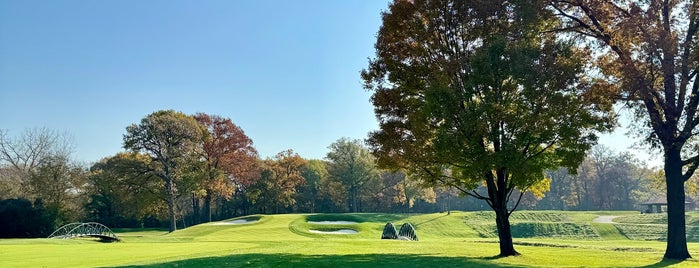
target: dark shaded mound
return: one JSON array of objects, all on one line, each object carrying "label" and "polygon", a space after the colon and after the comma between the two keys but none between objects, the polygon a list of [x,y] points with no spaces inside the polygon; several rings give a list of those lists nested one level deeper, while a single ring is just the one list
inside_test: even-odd
[{"label": "dark shaded mound", "polygon": [[397,239],[398,237],[398,235],[395,226],[390,222],[388,222],[384,227],[381,239]]},{"label": "dark shaded mound", "polygon": [[404,223],[401,227],[398,236],[402,239],[406,239],[416,241],[418,241],[418,238],[414,228],[411,223]]}]

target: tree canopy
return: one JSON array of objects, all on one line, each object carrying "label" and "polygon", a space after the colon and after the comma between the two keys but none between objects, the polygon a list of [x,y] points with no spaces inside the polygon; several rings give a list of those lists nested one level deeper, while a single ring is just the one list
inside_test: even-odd
[{"label": "tree canopy", "polygon": [[360,140],[353,140],[346,138],[341,138],[328,147],[330,150],[326,157],[329,162],[328,172],[331,179],[341,183],[345,187],[344,189],[347,194],[347,203],[351,212],[360,212],[360,194],[365,184],[372,179],[378,178],[378,174],[376,169],[375,158]]},{"label": "tree canopy", "polygon": [[168,199],[168,208],[170,220],[170,232],[176,231],[175,199],[177,195],[177,184],[183,179],[182,174],[189,168],[188,163],[194,156],[201,155],[196,153],[206,133],[202,126],[192,117],[172,110],[161,110],[153,113],[143,118],[140,123],[131,125],[126,128],[127,132],[124,136],[124,148],[137,152],[141,152],[151,157],[149,171],[164,181]]},{"label": "tree canopy", "polygon": [[206,177],[203,187],[205,191],[205,207],[206,217],[208,221],[212,221],[212,198],[219,197],[229,200],[238,186],[248,185],[256,170],[257,160],[257,151],[253,146],[253,142],[244,132],[241,128],[236,125],[229,119],[214,115],[210,115],[203,113],[197,113],[194,117],[199,123],[205,127],[208,132],[208,138],[203,142],[201,154],[204,162],[204,170]]},{"label": "tree canopy", "polygon": [[[612,102],[599,96],[597,83],[583,74],[586,51],[576,50],[571,42],[562,42],[554,34],[541,34],[558,23],[541,1],[479,1],[417,0],[413,1],[394,1],[383,15],[383,23],[376,41],[376,56],[362,73],[366,88],[373,92],[372,99],[381,130],[370,134],[369,143],[381,166],[403,168],[431,182],[457,187],[464,193],[486,201],[496,214],[502,256],[519,254],[513,249],[508,217],[518,205],[509,206],[510,198],[516,190],[520,192],[533,191],[539,193],[548,188],[544,170],[565,166],[573,169],[581,162],[587,149],[596,142],[595,132],[611,128],[613,121],[609,114]],[[481,184],[487,185],[487,192],[476,191]]]},{"label": "tree canopy", "polygon": [[691,178],[699,166],[699,140],[696,135],[699,122],[699,82],[697,78],[699,63],[697,38],[699,31],[699,1],[691,0],[661,1],[657,0],[643,1],[622,0],[613,1],[588,0],[584,1],[550,1],[550,7],[556,10],[559,17],[564,18],[566,23],[559,29],[567,38],[572,33],[579,37],[587,37],[590,42],[581,44],[596,47],[596,63],[602,76],[610,82],[610,97],[626,101],[629,106],[634,107],[642,127],[638,128],[650,145],[663,150],[665,179],[667,184],[668,224],[666,258],[675,259],[689,258],[686,241],[684,182]]}]

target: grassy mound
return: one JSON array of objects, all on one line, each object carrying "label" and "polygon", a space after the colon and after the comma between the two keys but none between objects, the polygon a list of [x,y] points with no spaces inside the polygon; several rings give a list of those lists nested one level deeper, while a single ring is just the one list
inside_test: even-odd
[{"label": "grassy mound", "polygon": [[363,222],[366,220],[363,218],[353,214],[312,214],[314,215],[310,215],[306,216],[306,220],[309,221],[317,222],[330,221],[341,221],[356,222],[358,223]]},{"label": "grassy mound", "polygon": [[[660,241],[665,241],[667,233],[667,213],[659,213],[657,214],[639,214],[622,216],[614,219],[615,224],[613,225],[623,234],[630,239],[635,240]],[[686,221],[687,241],[699,242],[699,216],[695,213],[688,213],[685,219]]]},{"label": "grassy mound", "polygon": [[[559,238],[592,239],[600,239],[602,238],[598,232],[589,221],[581,221],[580,219],[587,219],[590,217],[569,217],[570,212],[554,211],[520,211],[513,213],[510,217],[511,227],[513,238]],[[492,212],[475,212],[465,216],[463,220],[465,224],[474,229],[480,237],[487,238],[493,238],[497,237],[497,228],[495,222],[495,214]]]}]

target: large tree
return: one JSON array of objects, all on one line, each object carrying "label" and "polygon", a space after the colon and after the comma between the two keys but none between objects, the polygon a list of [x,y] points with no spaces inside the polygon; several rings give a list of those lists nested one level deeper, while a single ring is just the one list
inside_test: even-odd
[{"label": "large tree", "polygon": [[38,166],[30,172],[29,186],[29,191],[34,198],[42,200],[45,207],[55,214],[56,225],[60,225],[81,219],[83,216],[83,205],[85,201],[85,186],[87,183],[87,170],[81,166],[70,162],[68,157],[54,156],[44,158]]},{"label": "large tree", "polygon": [[203,144],[202,157],[204,161],[204,171],[206,179],[203,186],[205,191],[204,204],[207,220],[212,221],[212,199],[218,197],[228,200],[236,190],[237,185],[247,185],[251,177],[254,177],[253,172],[257,171],[256,166],[258,157],[252,141],[242,130],[229,119],[214,115],[210,115],[202,113],[198,113],[193,117],[208,130],[209,135]]},{"label": "large tree", "polygon": [[45,128],[33,128],[24,130],[19,136],[11,137],[8,131],[0,130],[0,191],[0,198],[21,197],[32,198],[26,194],[31,192],[29,183],[31,172],[35,170],[38,166],[50,159],[69,159],[72,146],[68,134]]},{"label": "large tree", "polygon": [[126,128],[127,132],[124,136],[124,148],[136,152],[144,153],[150,157],[150,171],[164,182],[167,196],[168,211],[170,223],[170,232],[176,231],[176,215],[175,200],[178,195],[177,185],[182,179],[182,173],[186,171],[191,163],[199,153],[201,142],[207,131],[192,117],[172,110],[161,110],[144,117],[139,124],[132,124]]},{"label": "large tree", "polygon": [[263,209],[263,213],[267,213],[271,212],[278,213],[280,208],[286,208],[296,204],[296,191],[299,186],[305,184],[305,180],[302,174],[302,170],[307,161],[291,150],[287,150],[277,154],[273,159],[267,159],[261,162],[260,177],[255,183],[251,185],[248,195],[252,201]]},{"label": "large tree", "polygon": [[346,190],[349,209],[352,212],[360,212],[360,206],[359,202],[363,187],[370,179],[378,178],[378,173],[376,168],[375,159],[370,152],[360,140],[353,140],[346,138],[341,138],[329,146],[330,151],[327,154],[326,158],[329,162],[328,169],[329,176],[333,180],[341,183]]},{"label": "large tree", "polygon": [[[531,191],[540,194],[548,185],[543,171],[561,166],[575,168],[582,160],[585,152],[596,140],[595,131],[609,128],[612,122],[606,115],[612,104],[597,96],[590,80],[582,75],[584,54],[550,34],[541,34],[556,23],[541,1],[501,1],[399,0],[390,4],[389,10],[383,13],[383,25],[379,31],[375,47],[377,55],[362,74],[366,88],[373,92],[372,100],[381,130],[370,133],[370,144],[381,165],[396,168],[403,168],[430,182],[459,188],[463,193],[484,200],[495,211],[501,256],[518,255],[513,246],[509,220],[511,213],[517,208],[518,200],[509,200],[513,193]],[[485,183],[485,191],[477,191]]]},{"label": "large tree", "polygon": [[86,205],[89,215],[89,219],[114,227],[139,227],[144,226],[144,219],[157,214],[164,215],[162,209],[168,201],[168,197],[163,186],[164,182],[154,175],[151,169],[151,159],[148,155],[130,152],[124,152],[103,159],[92,165],[88,179],[90,200]]},{"label": "large tree", "polygon": [[300,211],[315,213],[318,208],[323,206],[319,203],[322,203],[321,191],[322,183],[327,180],[328,174],[325,161],[316,159],[307,160],[301,171],[301,173],[306,183],[297,190],[298,194],[297,203]]},{"label": "large tree", "polygon": [[690,258],[686,242],[684,182],[690,179],[699,165],[699,140],[696,135],[699,122],[699,80],[696,75],[699,70],[699,45],[697,41],[699,26],[699,0],[649,0],[645,1],[629,0],[610,1],[592,0],[571,1],[550,1],[551,7],[557,11],[560,17],[567,19],[568,23],[564,28],[567,37],[571,32],[591,39],[598,48],[598,65],[604,75],[617,85],[615,95],[636,109],[636,115],[643,123],[642,132],[653,147],[662,149],[664,158],[664,170],[667,187],[668,221],[667,246],[664,257],[671,259],[683,259]]}]

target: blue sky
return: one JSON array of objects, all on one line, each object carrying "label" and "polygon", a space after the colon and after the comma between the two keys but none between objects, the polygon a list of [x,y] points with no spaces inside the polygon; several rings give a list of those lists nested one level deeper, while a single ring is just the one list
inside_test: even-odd
[{"label": "blue sky", "polygon": [[359,73],[373,54],[375,35],[380,25],[380,12],[388,5],[385,1],[52,1],[0,1],[0,127],[16,135],[26,128],[43,127],[69,132],[74,138],[76,159],[89,162],[120,152],[125,127],[159,109],[172,109],[188,113],[204,112],[230,118],[251,137],[263,158],[284,150],[293,149],[306,158],[324,158],[329,144],[342,137],[362,139],[377,126],[367,92],[362,88]]},{"label": "blue sky", "polygon": [[[317,0],[291,1],[170,1],[159,0],[139,1],[128,0],[110,1],[65,0],[45,1],[26,0],[20,1],[0,0],[0,127],[17,136],[26,128],[43,127],[71,133],[75,147],[74,158],[84,162],[93,162],[121,151],[122,139],[126,127],[158,109],[172,109],[190,114],[204,112],[230,118],[250,136],[262,157],[269,157],[283,150],[292,149],[305,158],[323,158],[327,152],[327,146],[341,137],[364,139],[369,131],[377,128],[368,93],[362,88],[359,73],[374,54],[373,46],[380,23],[380,12],[386,8],[388,1],[360,0],[339,1]],[[627,149],[631,142],[620,132],[602,137],[602,143],[618,151]]]}]

